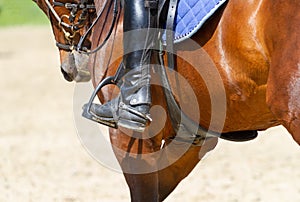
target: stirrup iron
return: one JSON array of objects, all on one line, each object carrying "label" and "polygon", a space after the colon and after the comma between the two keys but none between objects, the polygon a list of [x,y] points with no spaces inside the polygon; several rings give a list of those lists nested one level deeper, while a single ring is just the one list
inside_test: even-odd
[{"label": "stirrup iron", "polygon": [[118,129],[117,121],[107,120],[99,116],[91,111],[91,107],[95,98],[100,90],[105,86],[110,84],[115,85],[117,85],[124,72],[123,64],[121,63],[117,70],[117,71],[114,76],[111,76],[107,77],[100,82],[94,90],[90,98],[88,103],[83,106],[82,109],[83,109],[82,116],[88,119],[107,126]]}]

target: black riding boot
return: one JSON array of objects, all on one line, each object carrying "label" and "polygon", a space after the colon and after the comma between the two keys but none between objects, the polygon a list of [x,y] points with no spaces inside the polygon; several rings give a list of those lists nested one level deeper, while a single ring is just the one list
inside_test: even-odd
[{"label": "black riding boot", "polygon": [[150,84],[150,61],[152,49],[157,39],[157,30],[148,28],[156,28],[157,14],[156,2],[152,0],[146,3],[145,0],[124,0],[124,33],[123,44],[124,50],[123,65],[126,73],[123,78],[119,96],[103,105],[93,104],[91,110],[99,117],[107,121],[116,122],[118,126],[124,127],[141,132],[145,129],[147,122],[151,120],[149,113],[151,103]]}]

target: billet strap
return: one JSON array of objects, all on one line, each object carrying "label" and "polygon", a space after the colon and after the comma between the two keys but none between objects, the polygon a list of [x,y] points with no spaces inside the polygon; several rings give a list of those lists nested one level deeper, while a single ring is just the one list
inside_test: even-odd
[{"label": "billet strap", "polygon": [[178,0],[170,0],[169,4],[168,15],[167,13],[166,31],[166,46],[168,62],[168,67],[172,69],[174,69],[175,65],[174,50],[174,46],[173,42],[174,38],[174,34],[173,30],[174,26],[175,16],[178,3]]}]

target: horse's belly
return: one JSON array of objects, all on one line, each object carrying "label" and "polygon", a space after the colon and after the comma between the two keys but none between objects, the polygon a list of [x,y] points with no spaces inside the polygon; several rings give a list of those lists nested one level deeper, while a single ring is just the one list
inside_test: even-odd
[{"label": "horse's belly", "polygon": [[[202,82],[200,78],[196,80],[189,80],[193,87],[194,85],[193,91],[186,85],[180,85],[179,93],[175,90],[173,91],[177,100],[180,100],[180,105],[183,110],[189,117],[195,121],[200,120],[200,125],[205,128],[215,131],[224,132],[247,130],[262,130],[280,124],[269,109],[266,103],[266,85],[255,85],[251,82],[244,81],[240,83],[235,82],[235,85],[226,81],[223,90],[221,86],[212,86],[211,91],[205,86],[205,82]],[[194,96],[194,95],[196,95],[196,101]],[[216,80],[213,80],[216,84]]]}]

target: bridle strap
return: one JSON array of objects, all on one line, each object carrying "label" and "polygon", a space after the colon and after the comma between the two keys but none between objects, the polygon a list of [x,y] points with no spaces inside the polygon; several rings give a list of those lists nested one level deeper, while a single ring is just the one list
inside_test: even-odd
[{"label": "bridle strap", "polygon": [[77,46],[75,45],[64,44],[62,43],[56,42],[56,46],[60,49],[62,49],[66,51],[72,51],[77,49]]},{"label": "bridle strap", "polygon": [[81,9],[85,9],[83,8],[90,9],[95,9],[95,5],[91,4],[83,4],[86,2],[82,1],[80,1],[82,2],[78,4],[72,3],[67,3],[57,2],[54,0],[53,1],[53,5],[56,6],[64,7],[68,9],[78,8]]},{"label": "bridle strap", "polygon": [[58,15],[54,8],[49,1],[50,0],[45,0],[45,2],[53,15],[58,22],[58,24],[63,26],[67,28],[71,28],[72,27],[68,24],[62,21],[61,17]]},{"label": "bridle strap", "polygon": [[[87,4],[88,0],[81,0],[79,4],[71,3],[64,3],[53,0],[51,5],[50,0],[44,0],[48,8],[51,13],[55,18],[60,28],[64,34],[66,40],[70,43],[75,35],[82,27],[81,27],[85,20],[86,20],[86,16],[88,15],[88,10],[91,9],[95,9],[95,5],[93,4]],[[71,44],[64,44],[57,42],[56,41],[56,46],[61,49],[68,51],[72,51],[77,49],[77,45]],[[59,16],[57,12],[56,12],[54,8],[55,6],[64,7],[71,11],[70,12],[70,16],[65,15]],[[82,12],[79,17],[77,23],[73,23],[79,8]],[[68,18],[69,20],[72,24],[70,24],[63,22],[62,18]],[[84,50],[88,50],[89,49],[85,47],[81,48]],[[66,30],[66,29],[70,29],[71,33]]]},{"label": "bridle strap", "polygon": [[[118,11],[118,0],[113,0],[114,4],[113,11],[113,19],[109,30],[103,42],[94,49],[90,51],[85,47],[83,47],[83,44],[90,32],[102,15],[108,3],[108,0],[106,0],[106,1],[102,9],[95,20],[94,20],[92,24],[88,29],[82,37],[81,35],[78,45],[70,44],[63,44],[59,42],[56,42],[56,46],[61,49],[68,51],[71,51],[76,50],[81,53],[87,54],[89,55],[95,53],[101,49],[106,43],[111,35],[118,17],[119,12]],[[65,37],[69,42],[75,34],[71,35],[71,33],[65,30],[65,28],[69,29],[74,32],[76,33],[76,31],[81,28],[76,27],[76,25],[71,25],[66,23],[62,21],[63,17],[67,17],[66,16],[62,16],[60,17],[53,7],[57,6],[64,7],[70,10],[71,10],[70,16],[74,15],[73,10],[80,9],[84,10],[85,9],[95,9],[95,5],[91,4],[86,4],[87,0],[81,0],[80,3],[76,4],[72,3],[66,3],[58,2],[54,0],[52,1],[53,5],[52,6],[49,0],[44,0],[47,5],[49,9],[57,21],[61,29],[64,33]],[[111,0],[110,3],[112,2]]]}]

